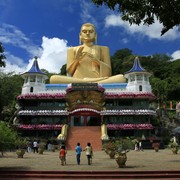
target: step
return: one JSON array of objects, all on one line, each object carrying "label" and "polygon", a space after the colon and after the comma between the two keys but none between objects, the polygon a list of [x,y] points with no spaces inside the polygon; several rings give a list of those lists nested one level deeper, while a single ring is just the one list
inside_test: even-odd
[{"label": "step", "polygon": [[94,151],[102,150],[101,132],[100,126],[87,126],[83,127],[79,126],[81,127],[70,127],[68,130],[68,134],[66,142],[66,146],[68,150],[74,150],[78,142],[80,143],[82,148],[84,149],[86,146],[88,142],[90,142],[92,146]]},{"label": "step", "polygon": [[21,179],[26,178],[33,179],[44,178],[49,179],[47,178],[54,179],[62,178],[65,179],[175,179],[173,178],[178,179],[180,178],[180,171],[0,171],[1,179]]}]

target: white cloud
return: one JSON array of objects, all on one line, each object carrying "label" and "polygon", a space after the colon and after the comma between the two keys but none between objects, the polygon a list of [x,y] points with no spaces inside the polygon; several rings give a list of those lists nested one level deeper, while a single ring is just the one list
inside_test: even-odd
[{"label": "white cloud", "polygon": [[176,26],[175,28],[168,31],[165,35],[161,36],[161,31],[163,26],[156,20],[155,19],[155,23],[149,26],[141,24],[139,26],[134,24],[132,25],[131,25],[127,22],[122,20],[120,16],[120,15],[111,14],[111,15],[106,16],[105,21],[105,25],[107,28],[112,27],[119,27],[124,28],[125,31],[133,35],[134,34],[142,36],[146,36],[150,39],[168,40],[174,40],[178,38],[180,38],[180,32],[179,34],[178,29]]},{"label": "white cloud", "polygon": [[28,39],[22,31],[21,31],[15,26],[8,24],[2,24],[0,27],[0,42],[4,43],[2,44],[7,44],[23,49],[28,52],[31,56],[39,55],[40,53],[40,48],[36,46],[36,45],[32,43],[30,39]]},{"label": "white cloud", "polygon": [[178,50],[173,53],[172,53],[171,57],[172,55],[173,60],[175,60],[180,59],[180,50]]},{"label": "white cloud", "polygon": [[[60,73],[60,68],[61,70],[62,65],[66,64],[67,52],[67,41],[62,39],[56,38],[51,38],[43,37],[42,40],[42,45],[41,56],[38,57],[38,62],[40,70],[41,69],[45,69],[51,73]],[[12,56],[7,56],[7,63],[6,68],[0,68],[5,72],[11,72],[13,71],[17,73],[23,73],[29,70],[31,67],[34,60],[33,58],[29,60],[29,63],[27,64],[23,64],[21,59],[18,58],[11,55]],[[9,62],[14,62],[14,64],[13,64]]]},{"label": "white cloud", "polygon": [[[42,54],[39,58],[38,62],[39,66],[41,69],[45,69],[52,73],[59,73],[62,66],[62,65],[66,64],[67,54],[67,41],[62,39],[56,38],[51,38],[43,37],[42,40]],[[31,63],[31,60],[30,61]]]},{"label": "white cloud", "polygon": [[[39,59],[38,61],[40,69],[45,69],[52,73],[59,73],[62,66],[66,63],[67,45],[67,41],[62,39],[57,38],[53,37],[55,38],[42,37],[42,42],[41,47],[37,45],[36,45],[27,38],[24,33],[23,33],[16,27],[12,25],[6,24],[2,24],[0,27],[0,41],[4,44],[8,44],[24,50],[33,58],[38,55]],[[28,70],[31,67],[33,59],[30,59],[28,64],[24,62],[24,60],[11,54],[11,53],[6,51],[5,54],[6,58],[5,60],[6,64],[6,68],[0,68],[1,71],[6,73],[10,72],[21,73]]]},{"label": "white cloud", "polygon": [[14,72],[16,74],[23,73],[21,72],[25,71],[27,64],[22,61],[24,60],[20,59],[22,58],[16,57],[13,55],[9,53],[5,53],[6,58],[5,60],[6,66],[7,67],[3,68],[4,67],[0,68],[1,73],[2,72],[7,73]]}]

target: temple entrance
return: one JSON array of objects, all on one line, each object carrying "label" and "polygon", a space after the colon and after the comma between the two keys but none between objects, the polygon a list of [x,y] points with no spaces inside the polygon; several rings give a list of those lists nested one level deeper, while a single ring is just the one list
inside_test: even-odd
[{"label": "temple entrance", "polygon": [[70,116],[69,119],[69,124],[72,126],[100,126],[101,124],[101,116],[97,114],[87,113],[81,113],[79,114],[75,114]]},{"label": "temple entrance", "polygon": [[68,129],[68,133],[67,137],[66,144],[67,149],[73,150],[76,146],[78,141],[79,142],[80,142],[82,147],[86,147],[87,143],[87,142],[91,142],[92,145],[94,150],[100,150],[102,149],[101,132],[101,118],[100,113],[94,112],[93,113],[93,109],[88,111],[84,111],[76,109],[76,112],[72,113],[68,116],[68,124],[70,125]]}]

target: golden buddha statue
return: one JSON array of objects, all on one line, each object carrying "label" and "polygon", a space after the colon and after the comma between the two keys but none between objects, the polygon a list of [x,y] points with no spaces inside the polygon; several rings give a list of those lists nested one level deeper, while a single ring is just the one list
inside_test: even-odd
[{"label": "golden buddha statue", "polygon": [[94,25],[89,23],[87,23],[82,25],[80,32],[80,43],[81,45],[75,47],[69,48],[68,47],[67,56],[67,76],[57,75],[55,75],[51,76],[50,81],[51,84],[58,84],[79,83],[119,83],[126,82],[126,80],[122,74],[112,76],[111,65],[110,57],[109,48],[105,46],[100,46],[93,44],[97,41],[97,36]]}]

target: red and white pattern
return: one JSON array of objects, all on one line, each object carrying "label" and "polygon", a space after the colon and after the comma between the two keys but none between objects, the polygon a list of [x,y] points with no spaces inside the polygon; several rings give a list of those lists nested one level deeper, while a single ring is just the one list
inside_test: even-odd
[{"label": "red and white pattern", "polygon": [[101,115],[156,115],[156,112],[153,110],[146,109],[142,109],[134,110],[130,109],[126,110],[128,109],[124,109],[122,110],[107,110],[101,111]]},{"label": "red and white pattern", "polygon": [[154,127],[150,124],[108,124],[107,127],[109,130],[120,130],[123,129],[121,130],[132,129],[153,129]]},{"label": "red and white pattern", "polygon": [[22,110],[18,112],[18,115],[33,115],[31,116],[38,115],[47,115],[45,116],[52,115],[69,115],[69,113],[65,110]]},{"label": "red and white pattern", "polygon": [[154,94],[153,93],[145,92],[105,92],[105,98],[143,98],[154,99],[156,98]]},{"label": "red and white pattern", "polygon": [[49,93],[27,93],[29,94],[24,94],[17,96],[17,100],[22,99],[61,99],[66,97],[66,93],[51,93],[53,94]]},{"label": "red and white pattern", "polygon": [[60,130],[61,129],[63,125],[54,125],[44,124],[30,125],[22,124],[18,126],[17,127],[17,128],[25,130]]}]

